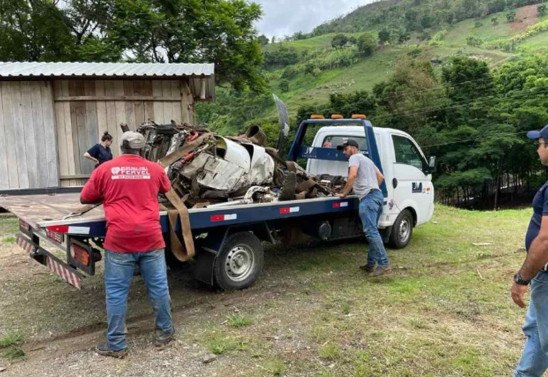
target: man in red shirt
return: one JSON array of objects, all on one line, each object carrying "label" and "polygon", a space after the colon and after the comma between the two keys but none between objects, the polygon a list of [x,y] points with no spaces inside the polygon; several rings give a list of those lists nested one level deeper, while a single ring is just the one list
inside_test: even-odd
[{"label": "man in red shirt", "polygon": [[127,299],[135,267],[139,265],[156,317],[156,344],[160,346],[167,343],[173,339],[174,330],[171,317],[171,302],[168,285],[164,252],[165,245],[159,221],[159,206],[157,198],[159,192],[165,193],[170,190],[170,181],[161,166],[147,160],[140,156],[146,140],[140,133],[130,131],[123,134],[121,147],[122,155],[99,166],[93,173],[81,192],[80,199],[84,205],[103,201],[107,227],[104,244],[105,254],[105,269],[104,274],[108,328],[107,333],[107,342],[97,346],[96,351],[103,356],[123,357],[128,353],[125,332],[125,321],[127,309]]}]

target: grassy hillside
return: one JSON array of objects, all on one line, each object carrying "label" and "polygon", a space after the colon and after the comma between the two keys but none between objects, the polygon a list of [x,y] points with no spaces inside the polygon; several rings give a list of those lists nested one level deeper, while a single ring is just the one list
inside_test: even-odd
[{"label": "grassy hillside", "polygon": [[[507,11],[498,12],[474,19],[467,19],[457,23],[436,25],[420,32],[411,32],[406,43],[389,42],[383,46],[379,46],[371,57],[364,57],[357,53],[357,46],[350,44],[337,50],[330,45],[335,33],[327,33],[303,39],[285,41],[264,46],[265,53],[275,56],[284,49],[294,53],[293,63],[266,66],[266,74],[270,92],[275,93],[285,101],[288,107],[290,118],[295,119],[297,109],[304,105],[324,104],[332,93],[348,93],[365,90],[370,91],[376,84],[385,80],[392,74],[395,63],[407,56],[434,59],[434,69],[438,68],[451,57],[459,55],[474,57],[485,61],[493,68],[508,60],[534,54],[545,53],[548,45],[548,14],[537,18],[537,4],[516,9],[514,22],[507,22]],[[276,112],[273,102],[265,98],[250,111],[246,107],[257,98],[252,95],[248,99],[239,97],[231,106],[245,112],[246,117],[227,114],[227,106],[215,108],[216,104],[206,105],[215,109],[204,116],[203,106],[198,107],[200,120],[205,121],[213,128],[230,133],[240,131],[245,125],[260,124],[272,127],[276,122]],[[227,91],[219,91],[218,100],[226,105],[234,95]],[[344,33],[349,38],[358,38],[362,32]]]}]

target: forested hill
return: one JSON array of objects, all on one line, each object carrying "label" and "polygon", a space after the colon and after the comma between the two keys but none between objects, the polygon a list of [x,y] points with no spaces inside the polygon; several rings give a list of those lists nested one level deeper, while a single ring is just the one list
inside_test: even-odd
[{"label": "forested hill", "polygon": [[263,71],[269,89],[264,93],[236,91],[218,87],[215,103],[198,106],[200,120],[221,133],[234,134],[241,132],[250,124],[259,124],[264,128],[271,142],[275,141],[277,133],[277,116],[271,93],[276,93],[288,106],[292,130],[312,113],[350,115],[354,113],[365,113],[375,126],[396,128],[408,132],[419,142],[426,154],[438,156],[438,169],[434,176],[438,199],[493,208],[506,200],[514,204],[522,194],[526,197],[547,178],[533,147],[526,143],[525,132],[548,124],[548,21],[547,2],[524,5],[530,2],[511,0],[455,0],[401,0],[375,3],[361,8],[346,16],[317,27],[312,34],[298,33],[275,44],[262,37]]},{"label": "forested hill", "polygon": [[527,5],[542,3],[537,0],[390,0],[386,1],[379,1],[359,8],[347,15],[316,27],[310,35],[315,36],[330,33],[341,33],[385,30],[391,34],[394,40],[405,38],[412,32],[419,32],[434,27],[439,27],[445,24],[453,24],[467,19],[485,17],[491,14],[507,10],[511,13],[513,9]]}]

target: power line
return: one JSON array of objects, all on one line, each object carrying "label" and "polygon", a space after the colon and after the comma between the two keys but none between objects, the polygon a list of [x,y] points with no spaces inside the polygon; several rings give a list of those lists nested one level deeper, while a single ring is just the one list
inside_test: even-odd
[{"label": "power line", "polygon": [[[426,111],[432,112],[447,109],[454,109],[466,106],[473,103],[480,103],[489,99],[502,99],[497,95],[493,95],[491,96],[487,96],[480,98],[473,99],[469,101],[460,101],[453,105],[442,106],[436,107],[427,106],[421,107],[413,107],[409,108],[413,111],[397,111],[395,115],[414,115]],[[523,90],[515,90],[512,92],[523,93],[520,95],[514,95],[510,98],[520,98],[532,94],[548,94],[548,91],[540,89],[533,90],[531,89],[525,89]],[[387,114],[385,115],[381,115],[375,116],[375,119],[387,119],[392,116]],[[505,97],[503,99],[507,99],[510,97]]]},{"label": "power line", "polygon": [[[482,136],[478,136],[478,137],[468,139],[464,139],[445,143],[428,145],[420,147],[423,149],[449,145],[467,142],[472,141],[477,141]],[[511,132],[505,133],[499,133],[499,135],[503,135],[508,136],[522,134],[529,132],[527,131],[518,131],[520,132],[516,132],[510,133]]]}]

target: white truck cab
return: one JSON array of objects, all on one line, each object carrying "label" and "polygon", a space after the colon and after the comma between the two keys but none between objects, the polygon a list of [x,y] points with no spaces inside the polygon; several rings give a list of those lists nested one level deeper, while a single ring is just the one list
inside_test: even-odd
[{"label": "white truck cab", "polygon": [[[384,176],[384,181],[381,188],[385,198],[385,203],[378,227],[386,231],[388,244],[396,248],[403,248],[410,240],[413,227],[429,221],[432,217],[434,209],[434,188],[432,182],[433,161],[429,164],[418,144],[410,135],[400,130],[373,127],[369,121],[363,120],[346,119],[338,122],[330,120],[321,120],[327,124],[317,131],[309,148],[303,146],[301,156],[307,157],[306,168],[307,173],[318,176],[324,174],[347,177],[348,171],[348,161],[341,157],[342,151],[333,152],[348,139],[354,139],[359,145],[360,152],[372,159]],[[369,140],[367,135],[374,135],[374,140]]]}]

